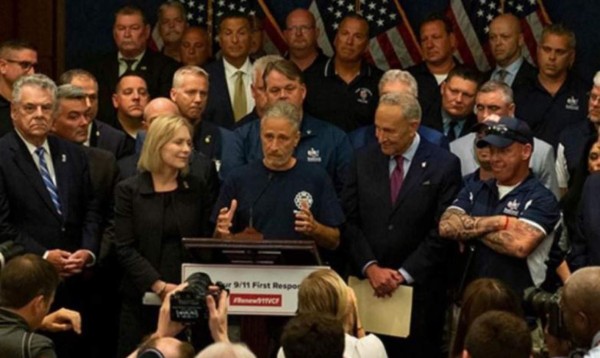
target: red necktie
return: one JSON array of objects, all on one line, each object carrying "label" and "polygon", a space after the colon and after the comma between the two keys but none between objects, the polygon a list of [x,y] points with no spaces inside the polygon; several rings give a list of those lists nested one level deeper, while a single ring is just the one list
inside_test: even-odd
[{"label": "red necktie", "polygon": [[392,204],[394,204],[397,198],[399,192],[402,186],[404,174],[403,171],[403,164],[404,158],[400,155],[393,158],[396,160],[396,166],[391,174],[390,180],[390,184],[391,200]]}]

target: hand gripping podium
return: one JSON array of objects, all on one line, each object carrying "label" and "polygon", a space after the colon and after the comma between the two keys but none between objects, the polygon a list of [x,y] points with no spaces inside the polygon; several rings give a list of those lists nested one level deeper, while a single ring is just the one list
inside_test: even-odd
[{"label": "hand gripping podium", "polygon": [[294,316],[297,308],[297,292],[301,281],[313,271],[324,268],[316,244],[311,240],[262,240],[235,237],[226,239],[206,238],[184,238],[182,242],[191,255],[194,263],[187,263],[182,265],[182,281],[193,273],[198,271],[207,273],[213,281],[222,281],[230,291],[229,302],[229,315],[242,315],[241,324],[241,338],[259,357],[267,356],[269,335],[268,328],[276,318],[267,319],[262,316]]}]

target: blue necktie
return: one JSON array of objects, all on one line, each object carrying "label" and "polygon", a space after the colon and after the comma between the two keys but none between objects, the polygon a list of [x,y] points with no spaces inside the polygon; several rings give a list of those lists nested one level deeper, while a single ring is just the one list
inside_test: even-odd
[{"label": "blue necktie", "polygon": [[62,215],[61,207],[59,198],[57,188],[53,181],[49,172],[47,164],[44,156],[45,150],[43,147],[38,147],[35,151],[39,158],[39,169],[45,186],[50,195],[52,201],[59,215]]}]

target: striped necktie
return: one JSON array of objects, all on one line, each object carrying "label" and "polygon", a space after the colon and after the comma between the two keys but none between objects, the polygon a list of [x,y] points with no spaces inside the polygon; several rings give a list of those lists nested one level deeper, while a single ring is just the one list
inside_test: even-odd
[{"label": "striped necktie", "polygon": [[38,155],[39,161],[39,168],[44,184],[59,215],[62,215],[62,212],[59,198],[57,188],[52,179],[46,162],[45,155],[45,150],[42,146],[35,149],[35,153]]}]

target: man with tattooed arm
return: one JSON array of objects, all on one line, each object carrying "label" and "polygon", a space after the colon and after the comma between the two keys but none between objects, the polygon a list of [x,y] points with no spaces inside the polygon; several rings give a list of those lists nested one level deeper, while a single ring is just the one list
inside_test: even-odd
[{"label": "man with tattooed arm", "polygon": [[551,246],[553,233],[560,216],[559,208],[555,196],[530,172],[529,163],[533,149],[533,135],[526,123],[516,118],[504,117],[484,122],[487,126],[484,137],[477,142],[478,147],[489,147],[491,154],[491,167],[494,178],[462,189],[454,203],[446,210],[440,221],[439,232],[441,237],[460,241],[462,248],[466,248],[467,261],[466,274],[467,282],[476,278],[485,277],[497,278],[505,282],[518,292],[522,292],[526,288],[534,285],[538,286],[544,281],[546,270],[545,261]]}]

